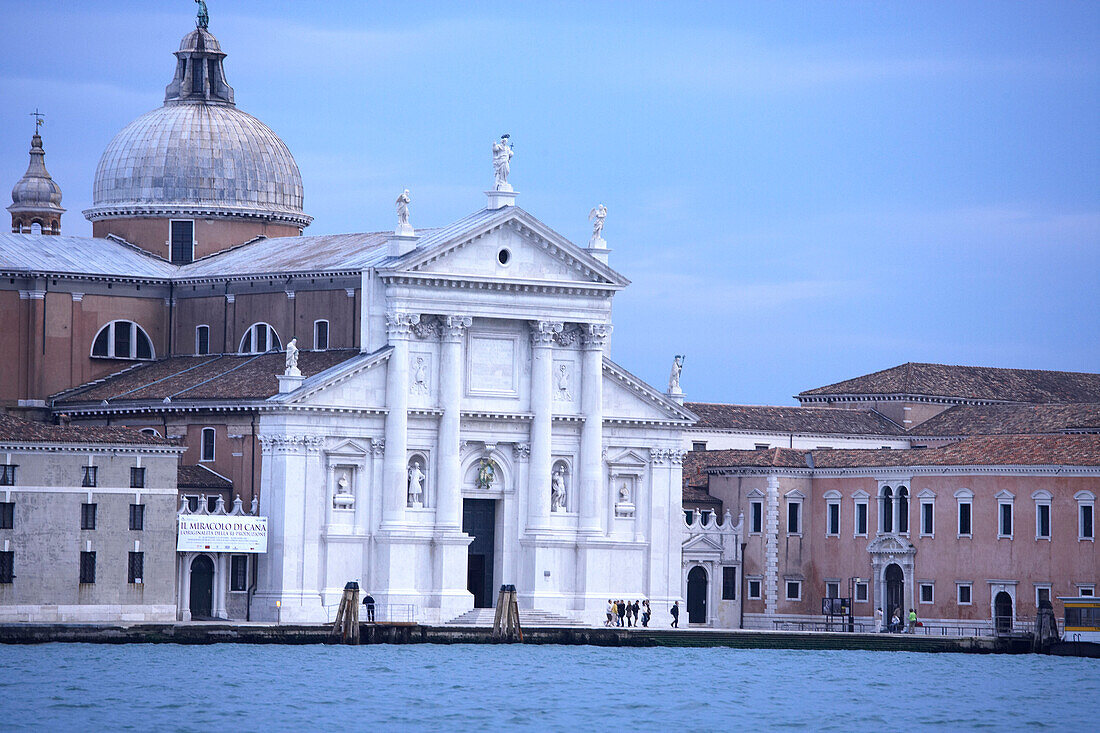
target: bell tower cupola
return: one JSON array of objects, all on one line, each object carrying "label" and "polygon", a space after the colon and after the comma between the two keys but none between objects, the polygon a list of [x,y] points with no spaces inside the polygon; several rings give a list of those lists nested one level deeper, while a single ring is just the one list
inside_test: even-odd
[{"label": "bell tower cupola", "polygon": [[61,217],[65,210],[61,207],[62,193],[60,188],[47,171],[44,164],[44,150],[39,132],[44,117],[37,111],[31,114],[36,118],[35,125],[35,132],[31,140],[30,159],[26,173],[15,185],[12,190],[12,203],[8,208],[12,218],[12,233],[61,234]]}]

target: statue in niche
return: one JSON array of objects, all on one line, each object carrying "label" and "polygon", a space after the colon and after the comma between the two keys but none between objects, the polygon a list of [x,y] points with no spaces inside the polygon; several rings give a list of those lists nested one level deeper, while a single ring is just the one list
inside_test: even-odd
[{"label": "statue in niche", "polygon": [[298,366],[299,350],[296,343],[296,338],[292,338],[286,347],[285,366],[284,376],[302,376]]},{"label": "statue in niche", "polygon": [[510,171],[510,160],[514,154],[509,134],[504,134],[492,146],[495,181],[495,191],[512,191],[512,186],[507,182]]},{"label": "statue in niche", "polygon": [[352,492],[347,475],[341,475],[337,482],[336,491],[333,498],[333,507],[336,509],[350,509],[354,507],[354,496]]},{"label": "statue in niche", "polygon": [[566,511],[566,495],[565,470],[563,466],[559,464],[553,473],[551,485],[551,511]]},{"label": "statue in niche", "polygon": [[590,210],[588,218],[593,222],[593,232],[589,244],[589,248],[594,248],[602,238],[602,232],[607,214],[607,209],[602,203]]},{"label": "statue in niche", "polygon": [[396,198],[396,209],[398,220],[398,225],[395,233],[401,235],[410,235],[414,231],[409,222],[409,203],[412,201],[407,188]]},{"label": "statue in niche", "polygon": [[420,461],[414,460],[408,471],[408,506],[415,508],[422,507],[423,482],[425,475],[420,468]]},{"label": "statue in niche", "polygon": [[684,355],[676,355],[674,360],[669,379],[669,383],[668,394],[681,394],[682,392],[680,385],[680,377],[684,361]]},{"label": "statue in niche", "polygon": [[478,488],[482,490],[490,490],[495,480],[496,469],[492,461],[486,458],[482,458],[479,465],[477,481]]},{"label": "statue in niche", "polygon": [[621,485],[619,491],[619,503],[627,504],[631,502],[631,494],[629,485],[625,480]]},{"label": "statue in niche", "polygon": [[556,380],[558,399],[566,401],[571,400],[570,389],[570,376],[567,364],[560,364]]},{"label": "statue in niche", "polygon": [[417,394],[426,394],[429,392],[428,379],[428,370],[425,358],[417,356],[416,361],[412,391]]}]

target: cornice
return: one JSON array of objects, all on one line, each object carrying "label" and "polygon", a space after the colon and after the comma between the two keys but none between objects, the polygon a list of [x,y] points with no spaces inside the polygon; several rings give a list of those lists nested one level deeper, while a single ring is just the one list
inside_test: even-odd
[{"label": "cornice", "polygon": [[0,451],[24,452],[28,451],[56,453],[66,452],[99,453],[183,454],[187,447],[172,445],[149,445],[117,443],[113,444],[97,443],[70,443],[40,442],[30,443],[14,441],[2,441],[0,445]]},{"label": "cornice", "polygon": [[724,476],[777,475],[817,478],[836,477],[855,477],[879,479],[939,476],[978,476],[987,475],[1010,476],[1051,476],[1084,477],[1100,476],[1100,466],[1045,465],[1033,466],[1004,465],[998,466],[971,465],[967,466],[907,466],[885,467],[819,468],[769,467],[704,467],[703,474]]},{"label": "cornice", "polygon": [[610,283],[582,283],[574,281],[558,281],[515,279],[503,279],[472,275],[428,273],[400,270],[379,270],[379,277],[385,285],[412,285],[456,289],[482,290],[544,294],[605,297],[623,288],[623,286]]}]

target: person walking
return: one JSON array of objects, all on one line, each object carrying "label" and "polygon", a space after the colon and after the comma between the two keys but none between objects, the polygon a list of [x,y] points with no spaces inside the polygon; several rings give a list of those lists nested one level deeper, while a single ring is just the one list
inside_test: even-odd
[{"label": "person walking", "polygon": [[626,609],[626,605],[624,600],[619,599],[617,606],[618,626],[623,628]]},{"label": "person walking", "polygon": [[915,628],[917,624],[917,616],[914,609],[910,608],[908,616],[908,633],[912,634],[915,633]]},{"label": "person walking", "polygon": [[632,608],[632,612],[634,617],[634,623],[635,627],[639,626],[640,604],[638,600],[634,600]]},{"label": "person walking", "polygon": [[606,610],[606,617],[605,626],[608,627],[612,626],[613,622],[614,610],[613,602],[610,598],[607,603]]},{"label": "person walking", "polygon": [[881,608],[876,608],[874,613],[876,633],[880,633],[886,630],[883,624],[883,612]]},{"label": "person walking", "polygon": [[648,624],[651,617],[651,611],[648,599],[643,601],[642,610],[642,626],[648,628]]},{"label": "person walking", "polygon": [[375,599],[368,593],[364,595],[363,603],[366,608],[367,618],[368,623],[375,623]]},{"label": "person walking", "polygon": [[671,613],[672,617],[671,627],[678,628],[678,619],[680,610],[679,609],[678,601],[675,601],[671,609]]},{"label": "person walking", "polygon": [[624,601],[625,605],[625,614],[626,626],[629,627],[633,626],[633,616],[632,603]]}]

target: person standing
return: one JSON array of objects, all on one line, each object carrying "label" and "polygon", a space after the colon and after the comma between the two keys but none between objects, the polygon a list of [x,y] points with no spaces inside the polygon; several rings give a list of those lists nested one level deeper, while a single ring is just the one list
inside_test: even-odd
[{"label": "person standing", "polygon": [[367,616],[367,623],[375,623],[375,599],[368,593],[364,595],[363,603],[366,608]]},{"label": "person standing", "polygon": [[883,625],[883,612],[881,608],[876,608],[874,612],[876,633],[882,633],[885,629]]},{"label": "person standing", "polygon": [[639,617],[640,615],[640,602],[636,599],[633,603],[632,607],[632,611],[634,618],[634,623],[635,627],[638,627],[640,623]]},{"label": "person standing", "polygon": [[917,624],[917,616],[914,609],[910,608],[908,616],[908,633],[912,634],[915,633],[915,628]]},{"label": "person standing", "polygon": [[624,600],[620,599],[618,602],[617,607],[618,623],[619,627],[623,627],[626,610],[626,605]]},{"label": "person standing", "polygon": [[643,601],[642,614],[642,626],[648,628],[648,624],[651,617],[651,611],[648,599]]},{"label": "person standing", "polygon": [[680,609],[679,611],[678,601],[675,601],[671,609],[672,620],[671,627],[678,628],[678,620]]},{"label": "person standing", "polygon": [[900,610],[899,608],[895,608],[892,615],[890,625],[890,631],[893,633],[899,633],[901,625]]}]

